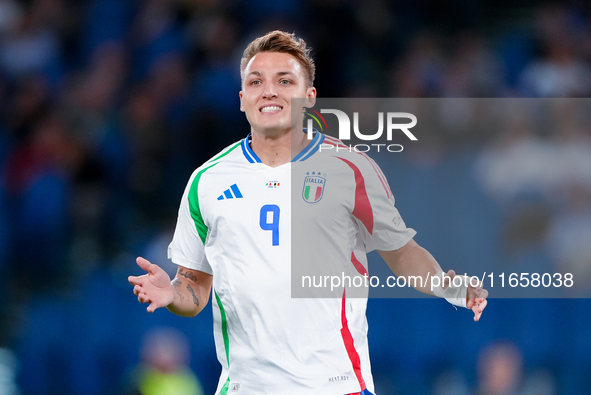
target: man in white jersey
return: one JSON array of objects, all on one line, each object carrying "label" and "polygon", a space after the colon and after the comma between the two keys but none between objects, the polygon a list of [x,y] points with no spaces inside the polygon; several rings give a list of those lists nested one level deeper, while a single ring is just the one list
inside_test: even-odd
[{"label": "man in white jersey", "polygon": [[[366,298],[349,298],[347,286],[336,289],[334,298],[291,298],[290,287],[294,260],[310,260],[310,253],[292,242],[308,244],[306,237],[323,246],[320,260],[326,268],[349,274],[367,275],[367,252],[376,249],[397,276],[445,277],[435,258],[413,240],[416,231],[406,227],[394,205],[394,199],[380,168],[367,156],[342,150],[330,150],[342,142],[317,132],[310,141],[293,120],[291,114],[291,98],[307,98],[311,106],[317,94],[313,86],[314,64],[304,41],[288,33],[275,31],[253,41],[245,50],[241,63],[242,89],[240,93],[240,106],[251,126],[251,133],[244,139],[228,147],[197,169],[190,178],[181,201],[175,234],[169,248],[169,258],[179,266],[173,282],[161,268],[140,257],[136,261],[147,274],[129,279],[140,302],[149,304],[148,313],[164,306],[177,315],[193,316],[201,312],[213,293],[214,337],[222,371],[216,394],[372,394],[374,390],[367,345]],[[416,287],[421,292],[447,298],[451,303],[472,309],[478,322],[486,303],[487,292],[480,287],[449,285],[455,273],[450,270],[446,281],[432,290],[428,280]]]}]

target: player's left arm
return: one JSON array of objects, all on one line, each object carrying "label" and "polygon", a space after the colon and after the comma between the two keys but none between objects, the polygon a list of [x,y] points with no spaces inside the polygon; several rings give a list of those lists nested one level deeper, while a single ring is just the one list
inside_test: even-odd
[{"label": "player's left arm", "polygon": [[[432,289],[432,284],[431,277],[444,273],[439,264],[433,256],[425,249],[412,239],[400,249],[389,251],[378,251],[393,272],[398,276],[405,277],[409,284],[413,284],[417,290],[426,294],[435,295]],[[483,311],[487,304],[488,291],[482,288],[481,282],[475,287],[468,282],[468,286],[466,290],[466,307],[474,312],[474,320],[479,321]],[[442,289],[449,287],[451,281],[455,276],[454,270],[449,270],[443,277],[444,281],[441,285]],[[424,281],[408,281],[410,276],[420,276]]]}]

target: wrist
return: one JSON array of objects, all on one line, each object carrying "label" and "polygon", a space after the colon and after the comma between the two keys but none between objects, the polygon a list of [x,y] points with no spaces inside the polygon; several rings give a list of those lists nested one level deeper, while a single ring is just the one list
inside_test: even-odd
[{"label": "wrist", "polygon": [[[456,275],[453,277],[446,275],[443,271],[439,271],[432,279],[431,284],[431,288],[434,295],[445,299],[453,305],[466,308],[467,300],[467,290],[469,282],[469,277],[464,275]],[[447,284],[447,287],[443,287]]]}]

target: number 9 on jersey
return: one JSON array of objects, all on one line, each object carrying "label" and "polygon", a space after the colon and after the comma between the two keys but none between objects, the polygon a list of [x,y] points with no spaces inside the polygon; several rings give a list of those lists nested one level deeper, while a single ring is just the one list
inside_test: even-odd
[{"label": "number 9 on jersey", "polygon": [[280,210],[279,206],[270,204],[262,206],[260,213],[260,226],[263,230],[268,231],[272,231],[272,246],[279,246],[279,226]]}]

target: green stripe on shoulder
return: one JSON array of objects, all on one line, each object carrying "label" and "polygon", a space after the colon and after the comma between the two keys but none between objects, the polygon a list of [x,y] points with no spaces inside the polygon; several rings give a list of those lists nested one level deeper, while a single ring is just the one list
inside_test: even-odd
[{"label": "green stripe on shoulder", "polygon": [[204,245],[206,240],[208,229],[203,220],[199,204],[198,189],[199,182],[203,173],[214,166],[220,162],[216,162],[211,165],[203,169],[197,173],[191,185],[188,196],[190,212],[199,235]]},{"label": "green stripe on shoulder", "polygon": [[209,166],[205,167],[197,173],[191,185],[188,198],[189,202],[190,212],[193,219],[200,238],[204,245],[207,237],[208,229],[204,222],[201,212],[199,201],[198,188],[201,177],[205,172],[217,164],[218,164],[220,159],[227,155],[239,146],[242,143],[238,142],[233,145],[210,160],[206,164],[210,164]]},{"label": "green stripe on shoulder", "polygon": [[241,145],[241,141],[240,141],[238,142],[237,142],[233,145],[228,147],[226,150],[221,152],[217,155],[209,160],[207,163],[210,163],[218,160],[227,155],[236,148]]}]

